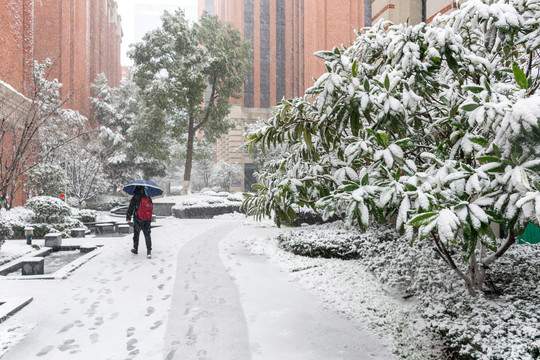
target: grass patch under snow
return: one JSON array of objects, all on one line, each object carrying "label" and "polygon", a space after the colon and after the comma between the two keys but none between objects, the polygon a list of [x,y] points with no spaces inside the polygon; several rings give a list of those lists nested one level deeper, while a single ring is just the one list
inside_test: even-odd
[{"label": "grass patch under snow", "polygon": [[383,337],[389,337],[397,355],[405,359],[540,359],[540,286],[540,245],[516,245],[489,270],[489,293],[475,298],[468,296],[461,280],[434,254],[428,241],[411,245],[392,230],[380,226],[363,233],[356,230],[348,230],[340,223],[290,230],[269,242],[251,238],[249,246],[253,252],[266,254],[307,288],[319,294],[332,309],[373,329]]}]

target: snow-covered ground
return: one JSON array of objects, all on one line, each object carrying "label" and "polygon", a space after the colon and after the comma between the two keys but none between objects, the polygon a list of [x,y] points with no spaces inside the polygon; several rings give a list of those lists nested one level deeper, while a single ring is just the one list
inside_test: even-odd
[{"label": "snow-covered ground", "polygon": [[[103,251],[62,280],[20,280],[0,279],[0,303],[9,298],[33,297],[32,302],[0,325],[0,356],[3,360],[38,359],[96,359],[96,353],[102,359],[343,359],[391,359],[390,338],[380,338],[371,330],[374,319],[362,318],[362,311],[357,311],[357,317],[338,316],[336,312],[348,307],[360,308],[375,307],[383,309],[389,323],[401,318],[401,305],[385,294],[371,277],[357,268],[337,270],[319,278],[327,282],[328,288],[339,289],[340,278],[357,281],[357,288],[364,300],[357,304],[359,297],[348,297],[344,292],[336,291],[332,297],[313,282],[302,280],[303,290],[295,275],[313,262],[289,255],[279,255],[281,266],[298,267],[293,273],[281,272],[267,257],[275,248],[271,239],[281,231],[269,223],[261,225],[236,215],[209,220],[160,219],[152,232],[154,248],[152,259],[130,253],[131,237],[89,237],[82,240],[85,244],[101,244]],[[22,248],[24,240],[9,240],[3,249],[12,254]],[[247,244],[252,250],[264,249],[265,257],[251,253],[242,244]],[[79,243],[82,239],[64,239],[64,244]]]}]

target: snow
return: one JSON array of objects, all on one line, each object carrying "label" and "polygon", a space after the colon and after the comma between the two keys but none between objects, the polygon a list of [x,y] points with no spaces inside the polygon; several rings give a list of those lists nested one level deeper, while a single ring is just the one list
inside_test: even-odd
[{"label": "snow", "polygon": [[[257,244],[259,239],[271,238],[281,231],[268,223],[258,224],[237,214],[210,220],[183,220],[171,218],[158,219],[158,226],[153,229],[153,259],[130,254],[131,237],[89,237],[82,239],[64,239],[64,244],[79,242],[103,245],[101,253],[61,280],[0,280],[2,302],[7,297],[32,296],[32,302],[0,325],[0,356],[3,360],[39,358],[44,359],[94,359],[98,352],[103,359],[184,359],[202,352],[220,359],[242,359],[234,355],[251,353],[253,359],[277,358],[284,359],[358,359],[358,354],[369,348],[370,359],[393,359],[384,342],[363,326],[360,320],[339,317],[333,310],[326,309],[316,292],[302,290],[294,280],[263,259],[249,255],[241,245],[243,240]],[[23,240],[9,240],[5,246],[11,255],[25,253]],[[235,347],[230,344],[240,332],[250,337]],[[360,287],[368,295],[377,295],[378,291],[364,285]],[[218,277],[218,282],[210,276],[204,277],[208,271]],[[175,341],[180,341],[184,346],[179,347]],[[357,279],[369,284],[371,280]],[[379,306],[378,300],[370,306]]]}]

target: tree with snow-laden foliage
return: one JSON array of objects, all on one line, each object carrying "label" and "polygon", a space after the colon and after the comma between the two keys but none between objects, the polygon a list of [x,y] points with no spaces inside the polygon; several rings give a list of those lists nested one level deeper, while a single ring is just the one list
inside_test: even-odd
[{"label": "tree with snow-laden foliage", "polygon": [[212,173],[210,179],[210,184],[218,186],[224,191],[230,192],[230,189],[233,182],[239,180],[242,175],[242,169],[238,163],[233,163],[221,161],[213,166]]},{"label": "tree with snow-laden foliage", "polygon": [[240,97],[249,64],[250,45],[231,24],[222,24],[216,16],[203,13],[198,23],[190,24],[185,18],[183,11],[178,10],[173,14],[165,12],[162,18],[162,26],[144,35],[142,41],[134,45],[129,54],[135,63],[134,80],[141,89],[141,97],[148,106],[153,106],[155,111],[149,114],[149,119],[154,122],[153,132],[170,131],[177,138],[187,138],[187,145],[184,175],[184,190],[189,190],[190,186],[194,144],[196,135],[199,130],[209,142],[213,142],[234,125],[225,120],[231,108],[230,99]]},{"label": "tree with snow-laden foliage", "polygon": [[[485,276],[490,266],[510,248],[529,222],[539,225],[540,216],[540,0],[509,0],[505,1],[471,0],[460,5],[458,10],[448,15],[436,17],[432,23],[409,26],[380,21],[372,27],[363,29],[351,47],[315,54],[325,60],[327,70],[306,93],[306,97],[282,101],[266,127],[246,136],[249,146],[260,144],[263,150],[278,144],[287,144],[289,151],[262,172],[257,195],[247,197],[244,204],[248,211],[259,216],[275,214],[277,221],[295,218],[292,203],[321,209],[326,215],[343,214],[349,224],[365,228],[373,221],[383,222],[395,219],[396,228],[411,241],[431,241],[436,252],[463,280],[471,296],[483,290]],[[501,241],[492,229],[492,224],[499,224],[507,233]],[[451,243],[460,245],[462,253],[448,251]]]},{"label": "tree with snow-laden foliage", "polygon": [[141,176],[148,178],[155,176],[162,176],[165,172],[170,153],[169,139],[158,132],[152,131],[152,125],[145,121],[147,111],[139,95],[139,91],[130,74],[127,78],[123,79],[119,88],[110,87],[104,74],[99,74],[92,87],[96,96],[90,99],[95,116],[99,123],[100,137],[102,144],[100,157],[105,161],[104,171],[110,180],[111,184],[117,188],[130,181]]}]

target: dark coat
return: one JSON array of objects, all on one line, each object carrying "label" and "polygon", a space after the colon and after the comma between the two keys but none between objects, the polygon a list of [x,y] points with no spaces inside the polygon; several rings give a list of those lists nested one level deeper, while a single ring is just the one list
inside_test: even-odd
[{"label": "dark coat", "polygon": [[126,218],[127,221],[131,221],[132,216],[133,217],[135,222],[136,221],[142,221],[138,219],[137,213],[139,206],[140,208],[141,201],[143,197],[146,197],[152,202],[151,198],[147,197],[143,187],[139,186],[137,186],[134,190],[134,196],[132,197],[127,211]]}]

